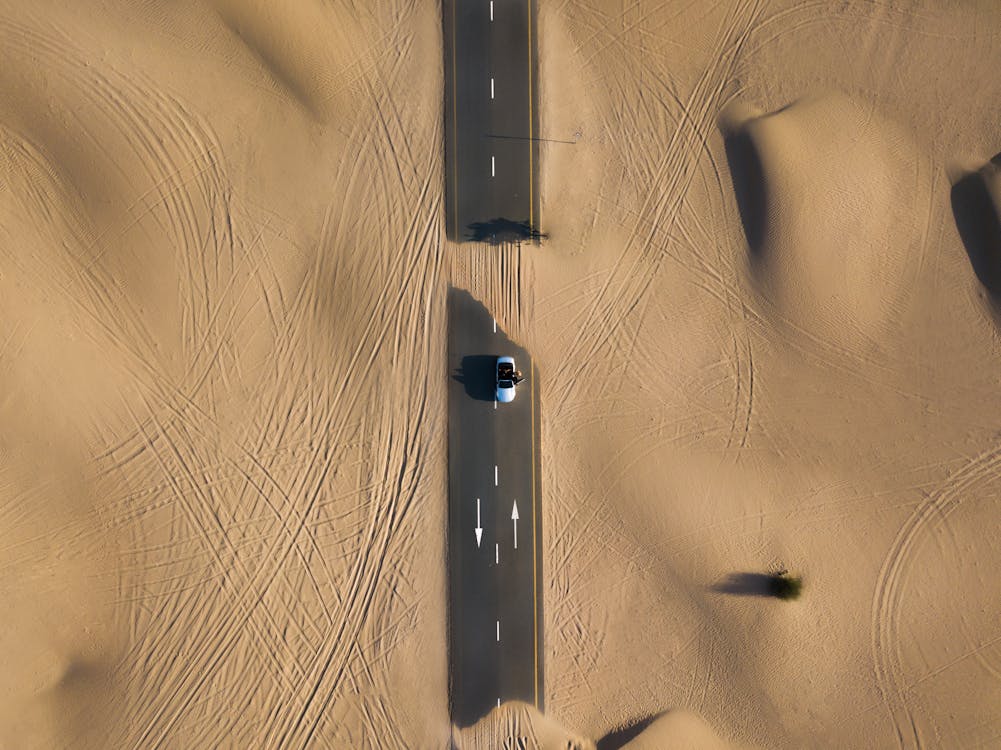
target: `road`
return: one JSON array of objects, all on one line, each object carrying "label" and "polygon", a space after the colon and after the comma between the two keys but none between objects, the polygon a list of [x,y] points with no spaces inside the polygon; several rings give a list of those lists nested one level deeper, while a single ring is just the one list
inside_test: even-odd
[{"label": "road", "polygon": [[539,219],[539,195],[537,187],[538,144],[537,65],[535,46],[535,0],[445,0],[443,24],[445,37],[446,213],[448,236],[455,241],[488,239],[493,232],[516,223],[537,231]]},{"label": "road", "polygon": [[[518,699],[543,709],[541,552],[540,475],[537,467],[539,434],[538,382],[533,363],[524,349],[515,345],[495,323],[489,312],[467,292],[452,289],[449,301],[449,505],[450,671],[452,719],[459,726],[469,726],[503,701]],[[528,379],[518,386],[515,402],[498,405],[494,399],[494,368],[497,355],[510,354]]]}]

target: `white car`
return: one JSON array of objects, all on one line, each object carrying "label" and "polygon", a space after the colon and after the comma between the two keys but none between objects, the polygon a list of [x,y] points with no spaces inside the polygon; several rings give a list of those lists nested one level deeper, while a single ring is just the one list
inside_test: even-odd
[{"label": "white car", "polygon": [[497,357],[496,372],[496,386],[495,397],[498,402],[509,403],[513,401],[516,395],[515,364],[514,359],[509,356]]}]

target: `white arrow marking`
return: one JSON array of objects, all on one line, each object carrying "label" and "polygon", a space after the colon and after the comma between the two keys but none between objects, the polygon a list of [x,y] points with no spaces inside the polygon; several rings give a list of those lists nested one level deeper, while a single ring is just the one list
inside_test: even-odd
[{"label": "white arrow marking", "polygon": [[517,549],[518,547],[517,538],[517,523],[519,519],[519,515],[516,501],[515,499],[511,516],[513,522],[514,532],[514,548]]},{"label": "white arrow marking", "polygon": [[479,548],[481,544],[482,531],[480,511],[480,498],[477,498],[477,522],[475,530],[477,546]]}]

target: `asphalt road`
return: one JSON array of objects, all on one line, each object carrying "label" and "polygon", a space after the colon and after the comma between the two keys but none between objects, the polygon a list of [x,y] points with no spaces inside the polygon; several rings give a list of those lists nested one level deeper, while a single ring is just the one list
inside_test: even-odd
[{"label": "asphalt road", "polygon": [[489,239],[490,234],[516,223],[538,230],[539,206],[536,172],[538,153],[537,61],[535,47],[535,0],[445,0],[444,25],[445,47],[446,201],[447,233],[452,240]]},{"label": "asphalt road", "polygon": [[[519,699],[543,709],[541,562],[538,452],[539,430],[538,381],[532,361],[525,350],[511,342],[486,309],[467,292],[452,289],[449,301],[449,499],[450,673],[452,719],[459,726],[469,726],[503,701]],[[511,355],[526,377],[511,404],[497,404],[494,400],[494,371],[496,356]],[[517,522],[511,517],[517,503]]]}]

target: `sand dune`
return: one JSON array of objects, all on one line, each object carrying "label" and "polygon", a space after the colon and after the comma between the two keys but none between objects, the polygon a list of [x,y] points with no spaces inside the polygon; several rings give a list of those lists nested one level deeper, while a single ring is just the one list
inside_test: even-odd
[{"label": "sand dune", "polygon": [[365,68],[374,66],[373,49],[356,46],[364,31],[357,17],[365,10],[357,5],[349,12],[337,12],[320,2],[299,3],[294,9],[280,8],[265,2],[238,2],[234,0],[213,0],[210,6],[247,55],[256,60],[274,88],[299,104],[315,118],[325,119],[341,106],[350,106],[351,96],[365,93]]},{"label": "sand dune", "polygon": [[[3,648],[18,660],[5,679],[0,734],[7,746],[269,746],[324,741],[349,748],[368,735],[397,746],[447,737],[442,584],[419,571],[444,569],[441,546],[419,543],[443,523],[444,505],[416,512],[415,500],[441,488],[443,404],[426,368],[424,386],[400,362],[445,362],[437,332],[445,309],[430,304],[440,287],[440,126],[432,100],[441,95],[438,70],[405,65],[403,51],[440,60],[436,11],[412,5],[282,16],[266,41],[252,5],[232,11],[270,70],[241,48],[212,6],[137,8],[128,4],[100,14],[12,5],[4,9],[0,31],[6,56],[0,83],[3,148],[0,202],[4,236],[0,276],[3,486],[5,596],[18,614],[5,626]],[[416,684],[435,698],[425,707],[392,700],[390,684]],[[316,43],[343,32],[352,38],[321,58]]]},{"label": "sand dune", "polygon": [[672,711],[657,719],[638,736],[623,746],[621,750],[731,750],[734,746],[720,739],[708,724],[696,714],[684,711]]},{"label": "sand dune", "polygon": [[[885,4],[732,3],[696,9],[633,7],[543,11],[544,38],[557,49],[559,92],[544,107],[545,130],[555,138],[584,134],[575,147],[551,143],[542,156],[561,170],[545,177],[543,218],[552,239],[536,263],[538,337],[551,386],[544,392],[550,546],[548,707],[557,717],[595,736],[674,706],[696,711],[723,737],[771,747],[990,744],[999,724],[984,700],[997,699],[995,630],[979,620],[982,572],[953,596],[943,577],[964,577],[957,559],[993,559],[974,519],[991,506],[997,471],[996,335],[966,291],[976,280],[953,218],[945,166],[967,153],[997,154],[996,116],[972,91],[1000,93],[1000,82],[976,65],[950,67],[959,48],[997,60],[1001,51],[977,32],[989,11],[926,5],[911,12]],[[807,581],[803,599],[786,607],[756,595],[721,594],[713,587],[733,574],[765,572],[778,566],[797,568]],[[573,380],[565,362],[604,361],[609,368],[593,379]],[[576,688],[586,681],[592,701],[578,702]]]},{"label": "sand dune", "polygon": [[507,747],[523,750],[734,750],[737,746],[723,741],[699,715],[685,710],[670,711],[634,726],[628,726],[610,732],[596,742],[568,731],[551,719],[541,715],[533,707],[513,701],[493,711],[474,726],[453,734],[453,746],[458,750],[488,750]]},{"label": "sand dune", "polygon": [[456,750],[489,750],[500,747],[505,747],[529,750],[596,750],[593,741],[568,731],[550,718],[542,715],[531,705],[518,702],[509,702],[492,711],[473,726],[453,732],[452,745]]},{"label": "sand dune", "polygon": [[867,337],[877,337],[889,330],[913,293],[913,281],[921,262],[922,232],[930,194],[930,171],[907,133],[869,106],[842,95],[824,95],[801,100],[774,113],[734,122],[734,113],[725,124],[731,168],[750,253],[749,263],[755,284],[778,316],[817,335],[855,344]]}]

